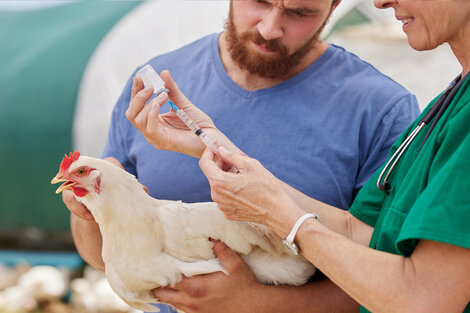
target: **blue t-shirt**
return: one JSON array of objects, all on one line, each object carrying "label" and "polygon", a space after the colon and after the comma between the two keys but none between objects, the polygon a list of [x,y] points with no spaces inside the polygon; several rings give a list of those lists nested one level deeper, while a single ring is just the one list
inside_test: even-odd
[{"label": "blue t-shirt", "polygon": [[[406,127],[418,116],[419,110],[415,97],[394,81],[380,73],[372,66],[340,47],[332,45],[309,67],[295,76],[275,86],[250,92],[245,90],[232,81],[224,69],[218,50],[218,34],[212,34],[170,53],[156,57],[148,62],[159,72],[168,69],[184,94],[197,106],[211,117],[218,128],[247,155],[257,159],[276,176],[293,187],[314,198],[343,209],[348,209],[358,191],[379,166],[383,163],[392,144]],[[147,187],[153,197],[187,202],[210,201],[210,187],[195,158],[177,152],[156,150],[125,117],[131,94],[132,78],[127,84],[114,109],[108,138],[103,157],[111,156],[119,160],[128,171],[136,175],[140,182]]]},{"label": "blue t-shirt", "polygon": [[[278,178],[313,198],[346,210],[351,204],[358,191],[386,158],[389,148],[396,139],[419,114],[416,98],[394,81],[380,73],[372,66],[340,47],[332,45],[309,67],[295,76],[273,87],[249,92],[234,83],[226,72],[221,61],[218,48],[218,34],[212,34],[170,53],[156,57],[148,62],[159,72],[168,69],[184,94],[198,107],[210,116],[218,128],[247,155],[257,159]],[[110,156],[119,160],[127,171],[134,174],[155,198],[189,202],[210,201],[210,187],[195,158],[177,152],[156,150],[124,116],[130,100],[132,77],[128,82],[114,109],[108,140],[102,157]],[[169,312],[169,307],[160,305],[162,312]]]}]

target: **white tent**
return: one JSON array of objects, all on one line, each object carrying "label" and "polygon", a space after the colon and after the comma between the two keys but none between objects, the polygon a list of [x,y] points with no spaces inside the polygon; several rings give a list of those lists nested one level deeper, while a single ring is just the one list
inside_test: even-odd
[{"label": "white tent", "polygon": [[329,34],[328,41],[342,46],[373,65],[382,72],[391,77],[417,96],[421,108],[425,107],[437,94],[443,90],[452,79],[459,74],[461,68],[447,44],[430,51],[419,52],[412,49],[408,44],[406,35],[402,30],[402,23],[396,20],[393,9],[380,10],[374,7],[372,0],[346,0],[340,4],[331,19],[330,28],[354,12],[364,17],[364,23],[346,27]]}]

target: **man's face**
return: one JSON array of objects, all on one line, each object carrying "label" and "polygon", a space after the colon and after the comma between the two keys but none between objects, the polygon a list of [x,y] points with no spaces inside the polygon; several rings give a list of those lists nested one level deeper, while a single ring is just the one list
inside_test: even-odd
[{"label": "man's face", "polygon": [[314,49],[320,34],[332,10],[332,0],[245,0],[231,2],[229,17],[226,24],[226,36],[230,55],[237,65],[260,77],[271,78],[281,77],[289,73],[291,69],[297,65]]}]

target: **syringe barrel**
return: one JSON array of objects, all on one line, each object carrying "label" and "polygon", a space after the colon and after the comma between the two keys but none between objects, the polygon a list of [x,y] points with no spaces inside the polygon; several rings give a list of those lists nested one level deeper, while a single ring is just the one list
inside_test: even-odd
[{"label": "syringe barrel", "polygon": [[200,130],[196,132],[196,133],[202,142],[208,147],[215,153],[217,153],[217,145],[216,145],[214,140],[207,135],[204,131]]},{"label": "syringe barrel", "polygon": [[192,132],[196,132],[199,128],[199,126],[189,118],[189,116],[181,109],[180,109],[176,111],[176,114],[184,123]]},{"label": "syringe barrel", "polygon": [[[217,155],[220,157],[217,150],[218,148],[214,140],[207,135],[195,122],[191,120],[187,114],[181,109],[178,109],[175,113],[184,123],[188,128],[198,136],[201,141]],[[237,168],[235,166],[231,166],[231,172],[235,173],[239,172]]]}]

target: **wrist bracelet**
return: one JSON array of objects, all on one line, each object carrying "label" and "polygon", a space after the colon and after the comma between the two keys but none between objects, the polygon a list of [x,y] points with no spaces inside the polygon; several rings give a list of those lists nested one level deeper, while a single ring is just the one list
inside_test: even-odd
[{"label": "wrist bracelet", "polygon": [[296,245],[294,241],[297,232],[302,224],[306,219],[311,218],[318,219],[317,215],[313,213],[307,213],[300,217],[294,225],[291,231],[288,235],[283,241],[283,244],[292,252],[296,255],[300,254],[300,250]]}]

